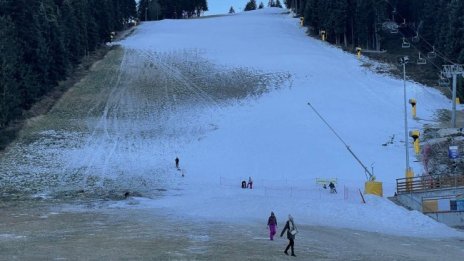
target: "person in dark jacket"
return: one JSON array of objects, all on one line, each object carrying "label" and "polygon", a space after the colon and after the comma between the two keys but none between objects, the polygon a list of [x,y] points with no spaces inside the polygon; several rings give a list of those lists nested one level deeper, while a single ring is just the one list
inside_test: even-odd
[{"label": "person in dark jacket", "polygon": [[175,164],[177,169],[179,169],[179,159],[177,156],[175,159]]},{"label": "person in dark jacket", "polygon": [[330,182],[329,186],[331,194],[332,193],[337,193],[335,186],[333,182]]},{"label": "person in dark jacket", "polygon": [[277,224],[277,220],[275,216],[274,212],[271,212],[271,214],[269,218],[268,219],[268,224],[267,224],[270,231],[270,240],[273,240],[273,238],[276,233]]},{"label": "person in dark jacket", "polygon": [[253,188],[253,181],[251,177],[250,176],[248,182],[247,186],[251,189]]},{"label": "person in dark jacket", "polygon": [[295,236],[297,232],[296,226],[294,224],[293,218],[290,214],[284,228],[281,233],[280,237],[282,237],[286,230],[287,234],[287,238],[289,239],[289,243],[286,248],[284,252],[287,256],[288,254],[288,249],[291,248],[291,256],[296,256],[294,253],[294,244]]}]

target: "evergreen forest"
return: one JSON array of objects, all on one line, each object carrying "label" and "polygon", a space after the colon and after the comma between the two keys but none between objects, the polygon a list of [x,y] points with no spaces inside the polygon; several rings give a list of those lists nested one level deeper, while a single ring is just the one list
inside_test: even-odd
[{"label": "evergreen forest", "polygon": [[140,0],[139,5],[138,12],[138,16],[141,21],[146,21],[166,19],[179,19],[184,18],[199,17],[203,12],[208,10],[207,0]]},{"label": "evergreen forest", "polygon": [[69,75],[80,63],[83,57],[87,56],[112,39],[113,33],[122,30],[133,24],[136,18],[152,20],[168,18],[182,18],[181,15],[192,16],[197,16],[207,9],[207,0],[141,0],[138,5],[136,0],[0,0],[0,131],[13,121],[21,118],[24,111],[28,110],[45,95],[54,90],[60,81],[65,80]]},{"label": "evergreen forest", "polygon": [[[208,9],[207,0],[140,0],[138,7],[135,0],[0,0],[0,130],[13,120],[21,118],[22,113],[56,87],[60,81],[66,79],[83,58],[93,52],[106,42],[111,41],[112,33],[126,28],[137,18],[141,20],[179,19],[199,16]],[[357,47],[370,50],[381,50],[386,39],[394,34],[405,38],[423,53],[435,52],[439,63],[464,63],[464,1],[459,0],[285,0],[286,7],[294,10],[296,14],[304,17],[304,24],[312,35],[317,35],[324,31],[329,42],[353,49]],[[256,9],[256,0],[249,0],[250,10]],[[280,5],[280,1],[269,1],[268,6]]]},{"label": "evergreen forest", "polygon": [[135,0],[0,0],[0,128],[5,127],[7,123],[21,116],[22,111],[27,110],[38,100],[57,86],[58,82],[64,80],[69,74],[80,62],[83,57],[94,51],[102,44],[111,40],[112,32],[122,30],[136,14],[136,5]]},{"label": "evergreen forest", "polygon": [[286,7],[293,10],[299,15],[304,17],[304,24],[312,35],[317,35],[324,31],[329,42],[349,48],[360,47],[364,49],[381,51],[384,40],[394,35],[413,45],[417,49],[423,53],[435,52],[440,60],[436,63],[464,63],[464,1],[460,0],[329,0],[286,0]]}]

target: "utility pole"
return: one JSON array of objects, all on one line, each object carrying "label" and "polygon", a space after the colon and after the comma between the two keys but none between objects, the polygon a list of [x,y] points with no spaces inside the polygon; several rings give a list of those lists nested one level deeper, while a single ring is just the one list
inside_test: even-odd
[{"label": "utility pole", "polygon": [[452,128],[456,128],[456,111],[457,81],[457,76],[459,75],[464,76],[464,69],[463,65],[453,64],[455,65],[443,65],[442,76],[453,79],[452,92],[452,107],[451,122]]},{"label": "utility pole", "polygon": [[404,118],[405,138],[405,144],[406,164],[406,168],[405,173],[407,178],[413,177],[413,173],[410,167],[409,162],[409,140],[408,131],[407,110],[407,100],[406,95],[407,97],[406,88],[406,72],[405,74],[406,65],[409,61],[409,57],[408,56],[404,56],[399,59],[399,63],[403,66],[403,82],[404,114]]}]

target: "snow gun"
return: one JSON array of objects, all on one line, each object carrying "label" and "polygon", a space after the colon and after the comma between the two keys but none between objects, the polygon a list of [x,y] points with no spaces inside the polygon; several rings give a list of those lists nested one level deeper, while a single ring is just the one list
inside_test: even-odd
[{"label": "snow gun", "polygon": [[330,125],[309,102],[307,103],[318,116],[328,127],[335,135],[345,146],[346,148],[350,153],[363,168],[365,171],[366,179],[369,181],[375,181],[375,177],[361,161],[346,143],[337,133]]}]

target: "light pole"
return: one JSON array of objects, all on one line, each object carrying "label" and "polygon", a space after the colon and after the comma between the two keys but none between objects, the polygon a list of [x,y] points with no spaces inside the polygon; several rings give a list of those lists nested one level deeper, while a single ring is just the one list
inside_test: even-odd
[{"label": "light pole", "polygon": [[409,141],[408,131],[407,110],[407,106],[406,79],[406,72],[405,74],[406,65],[409,61],[409,57],[408,56],[404,56],[399,59],[399,63],[403,66],[403,94],[404,102],[404,117],[405,137],[405,143],[406,163],[406,168],[405,175],[406,173],[406,178],[411,178],[413,177],[413,173],[411,167],[410,169],[409,160],[409,144],[408,139]]}]

